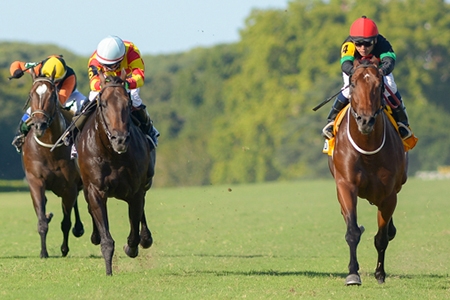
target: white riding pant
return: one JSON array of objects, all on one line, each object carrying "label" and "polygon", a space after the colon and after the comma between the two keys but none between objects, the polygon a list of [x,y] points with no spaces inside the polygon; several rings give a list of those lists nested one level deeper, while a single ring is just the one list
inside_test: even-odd
[{"label": "white riding pant", "polygon": [[[384,84],[389,87],[391,91],[395,94],[397,91],[397,86],[394,80],[394,77],[392,73],[389,74],[383,77],[384,79]],[[344,87],[348,87],[343,90],[342,89],[342,93],[348,100],[349,98],[349,86],[348,88],[349,82],[349,76],[345,73],[343,73],[343,75]],[[384,94],[386,97],[390,96],[390,93],[386,90],[385,89]]]},{"label": "white riding pant", "polygon": [[83,94],[76,89],[69,97],[64,105],[65,107],[69,107],[70,105],[70,112],[71,110],[74,114],[80,110],[83,103],[86,98]]},{"label": "white riding pant", "polygon": [[[132,102],[132,106],[134,107],[138,107],[143,104],[142,100],[139,94],[140,89],[138,88],[136,89],[129,90],[130,95]],[[97,91],[91,91],[89,95],[89,100],[91,101],[95,99],[95,97],[100,93]]]}]

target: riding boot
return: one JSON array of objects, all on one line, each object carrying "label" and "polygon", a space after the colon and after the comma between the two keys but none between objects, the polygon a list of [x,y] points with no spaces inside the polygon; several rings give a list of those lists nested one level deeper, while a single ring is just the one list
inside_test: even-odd
[{"label": "riding boot", "polygon": [[158,143],[158,138],[160,134],[159,133],[153,125],[153,123],[146,109],[145,105],[140,105],[142,106],[136,107],[136,108],[132,113],[137,120],[141,123],[137,126],[142,130],[144,134],[149,135],[155,148],[157,147]]},{"label": "riding boot", "polygon": [[[409,127],[408,114],[407,116],[406,108],[404,105],[400,95],[398,91],[397,91],[395,95],[398,99],[400,103],[397,107],[392,109],[393,115],[394,118],[398,125],[398,127],[399,133],[402,139],[404,140],[408,138],[412,135],[411,129]],[[392,103],[396,103],[392,96],[388,97],[391,102]]]},{"label": "riding boot", "polygon": [[64,145],[68,146],[72,144],[74,144],[76,137],[79,132],[83,127],[86,121],[90,115],[94,110],[96,103],[95,101],[89,101],[89,99],[85,99],[87,100],[84,100],[83,104],[80,110],[75,113],[73,118],[74,124],[73,128],[67,133],[63,140]]},{"label": "riding boot", "polygon": [[20,153],[25,140],[25,138],[30,129],[30,125],[28,123],[30,119],[27,113],[22,118],[19,123],[17,132],[14,138],[13,139],[12,144],[16,149],[17,152]]},{"label": "riding boot", "polygon": [[341,92],[336,98],[331,109],[327,118],[328,122],[326,126],[323,128],[322,132],[322,136],[327,139],[330,139],[334,137],[333,130],[334,122],[336,118],[339,113],[349,102],[349,101]]}]

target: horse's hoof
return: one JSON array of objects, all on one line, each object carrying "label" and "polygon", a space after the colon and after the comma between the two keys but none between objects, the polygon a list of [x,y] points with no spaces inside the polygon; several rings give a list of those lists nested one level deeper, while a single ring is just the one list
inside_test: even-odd
[{"label": "horse's hoof", "polygon": [[139,250],[139,248],[138,247],[132,248],[128,246],[128,244],[127,244],[125,245],[124,245],[123,249],[126,254],[131,258],[133,258],[137,257]]},{"label": "horse's hoof", "polygon": [[74,236],[78,238],[82,236],[83,236],[84,232],[85,232],[83,227],[79,228],[73,227],[72,232]]},{"label": "horse's hoof", "polygon": [[69,248],[63,247],[62,245],[61,249],[62,257],[66,257],[69,251]]},{"label": "horse's hoof", "polygon": [[361,234],[363,234],[365,230],[365,228],[362,224],[360,227],[359,225],[359,228],[361,232]]},{"label": "horse's hoof", "polygon": [[94,234],[94,232],[91,236],[91,243],[95,245],[99,245],[100,243],[100,238],[98,234]]},{"label": "horse's hoof", "polygon": [[47,223],[50,223],[53,217],[53,213],[51,212],[47,214],[46,215]]},{"label": "horse's hoof", "polygon": [[150,248],[151,247],[153,243],[153,239],[151,238],[147,239],[141,239],[140,244],[144,249]]},{"label": "horse's hoof", "polygon": [[384,272],[377,272],[379,271],[375,272],[375,278],[376,278],[378,283],[381,284],[385,283],[385,278],[386,276]]},{"label": "horse's hoof", "polygon": [[361,285],[362,283],[359,275],[357,274],[351,274],[346,277],[346,284],[347,286],[352,285]]}]

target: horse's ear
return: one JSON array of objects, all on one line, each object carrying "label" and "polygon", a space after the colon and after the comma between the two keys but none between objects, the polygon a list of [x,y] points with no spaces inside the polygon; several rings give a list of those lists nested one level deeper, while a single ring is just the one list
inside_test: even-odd
[{"label": "horse's ear", "polygon": [[54,66],[51,76],[51,81],[54,82],[54,80],[56,73],[56,66]]},{"label": "horse's ear", "polygon": [[31,68],[30,69],[30,73],[32,77],[32,79],[34,82],[37,76],[36,73],[34,69],[34,67],[33,67]]},{"label": "horse's ear", "polygon": [[103,70],[99,69],[98,72],[98,76],[100,80],[100,85],[101,87],[104,86],[106,79],[104,75]]},{"label": "horse's ear", "polygon": [[122,68],[121,72],[120,77],[122,81],[125,81],[126,77],[126,72],[124,68]]}]

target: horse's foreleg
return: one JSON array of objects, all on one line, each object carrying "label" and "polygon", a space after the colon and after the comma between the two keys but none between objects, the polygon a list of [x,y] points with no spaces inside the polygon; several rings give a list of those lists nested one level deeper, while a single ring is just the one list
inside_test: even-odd
[{"label": "horse's foreleg", "polygon": [[76,201],[77,193],[78,193],[75,186],[73,190],[67,189],[62,197],[62,203],[63,219],[61,223],[61,229],[63,233],[63,242],[61,246],[61,252],[63,257],[67,256],[69,251],[69,247],[68,242],[70,229],[72,224],[71,221],[71,215],[72,209]]},{"label": "horse's foreleg", "polygon": [[127,255],[132,258],[137,257],[139,249],[138,246],[140,242],[139,230],[139,226],[143,216],[144,210],[144,194],[139,196],[135,196],[132,200],[127,201],[128,203],[128,208],[130,227],[130,233],[127,240],[127,244],[124,246],[124,250]]},{"label": "horse's foreleg", "polygon": [[348,188],[338,188],[338,197],[341,207],[342,214],[346,223],[347,227],[345,238],[350,250],[350,261],[348,266],[349,272],[348,276],[346,278],[346,285],[361,285],[361,281],[359,273],[359,264],[357,258],[357,249],[363,229],[357,226],[356,206],[357,200],[356,191],[351,190]]},{"label": "horse's foreleg", "polygon": [[153,241],[151,233],[147,225],[146,217],[145,214],[145,210],[142,215],[141,222],[141,227],[140,236],[141,240],[140,241],[140,245],[145,249],[151,247],[151,246],[153,243]]},{"label": "horse's foreleg", "polygon": [[33,204],[38,221],[37,226],[37,230],[40,236],[41,246],[40,258],[48,258],[48,253],[46,245],[46,238],[48,231],[48,225],[54,215],[50,213],[47,216],[45,206],[46,208],[47,199],[45,196],[45,189],[42,182],[33,182],[33,179],[27,178],[29,182],[30,188],[30,192]]},{"label": "horse's foreleg", "polygon": [[378,209],[378,231],[374,238],[374,243],[377,250],[378,254],[377,266],[375,272],[375,277],[380,284],[384,283],[386,275],[384,267],[385,253],[389,243],[389,240],[393,238],[395,235],[396,230],[393,224],[392,217],[397,201],[397,197],[395,193],[389,197]]},{"label": "horse's foreleg", "polygon": [[[89,211],[95,224],[94,229],[93,235],[96,230],[100,239],[101,251],[105,261],[106,275],[112,275],[112,261],[114,250],[115,243],[110,233],[109,228],[109,223],[107,214],[106,201],[106,197],[104,198],[100,196],[100,192],[98,191],[91,185],[89,188],[89,190],[84,192],[86,200],[88,201],[89,207]],[[91,235],[91,241],[93,241]]]},{"label": "horse's foreleg", "polygon": [[75,223],[73,229],[72,227],[72,232],[75,237],[81,237],[84,233],[84,227],[80,217],[78,206],[78,201],[76,200],[73,207],[74,211],[75,219]]}]

